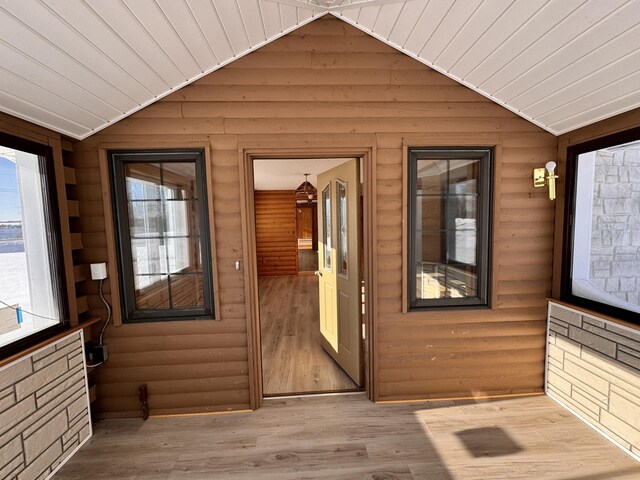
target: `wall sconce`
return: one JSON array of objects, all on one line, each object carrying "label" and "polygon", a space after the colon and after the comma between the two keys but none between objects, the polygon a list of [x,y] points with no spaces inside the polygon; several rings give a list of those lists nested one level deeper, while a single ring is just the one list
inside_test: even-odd
[{"label": "wall sconce", "polygon": [[543,187],[548,184],[549,190],[549,196],[550,200],[556,200],[556,180],[558,176],[554,174],[557,165],[555,161],[550,161],[546,163],[545,168],[535,168],[533,172],[533,181],[534,187]]}]

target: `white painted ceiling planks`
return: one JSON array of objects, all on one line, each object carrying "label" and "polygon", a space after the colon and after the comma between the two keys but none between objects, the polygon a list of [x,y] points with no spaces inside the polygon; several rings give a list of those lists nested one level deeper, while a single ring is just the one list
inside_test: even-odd
[{"label": "white painted ceiling planks", "polygon": [[561,134],[640,106],[640,0],[108,0],[0,0],[0,110],[80,140],[152,103],[158,99],[305,24],[329,13],[335,16],[493,100],[554,134]]}]

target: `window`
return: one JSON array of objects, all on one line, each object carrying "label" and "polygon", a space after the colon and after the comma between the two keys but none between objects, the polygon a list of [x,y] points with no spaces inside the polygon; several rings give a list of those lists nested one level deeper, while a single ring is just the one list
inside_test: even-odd
[{"label": "window", "polygon": [[336,182],[338,202],[337,211],[338,245],[338,250],[337,248],[339,272],[341,275],[348,276],[348,237],[347,196],[347,188],[346,184],[338,180]]},{"label": "window", "polygon": [[408,278],[410,308],[460,306],[483,306],[488,304],[490,208],[491,203],[490,182],[490,173],[492,150],[487,148],[412,148],[409,152],[409,280]]},{"label": "window", "polygon": [[331,239],[331,204],[330,183],[322,190],[323,212],[323,237],[324,235],[323,249],[324,267],[328,270],[332,270],[331,257],[332,244]]},{"label": "window", "polygon": [[50,148],[0,133],[0,357],[11,355],[65,329],[66,307],[66,294],[63,282],[56,195],[55,197],[55,179]]},{"label": "window", "polygon": [[121,278],[123,318],[125,322],[213,318],[213,305],[210,249],[204,159],[202,151],[179,151],[133,152],[110,152],[112,170],[117,239]]},{"label": "window", "polygon": [[564,243],[562,298],[577,305],[620,318],[637,322],[640,314],[640,128],[574,146],[569,149],[567,159],[567,198],[565,215],[566,223]]}]

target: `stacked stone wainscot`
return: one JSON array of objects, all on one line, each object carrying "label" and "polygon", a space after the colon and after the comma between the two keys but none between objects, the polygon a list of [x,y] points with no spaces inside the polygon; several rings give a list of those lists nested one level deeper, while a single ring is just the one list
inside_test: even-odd
[{"label": "stacked stone wainscot", "polygon": [[69,458],[91,435],[91,427],[83,353],[82,332],[76,332],[63,339],[0,369],[0,479],[32,480],[49,478],[61,464]]}]

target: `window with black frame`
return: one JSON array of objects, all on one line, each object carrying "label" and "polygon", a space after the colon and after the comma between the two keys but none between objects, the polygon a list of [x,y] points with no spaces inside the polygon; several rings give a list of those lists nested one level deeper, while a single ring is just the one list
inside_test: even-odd
[{"label": "window with black frame", "polygon": [[582,307],[619,318],[640,323],[640,127],[632,130],[608,136],[571,147],[567,156],[567,177],[563,266],[562,299]]},{"label": "window with black frame", "polygon": [[193,319],[212,319],[214,314],[208,215],[204,157],[202,151],[186,150],[182,151],[110,152],[117,237],[121,278],[123,321],[130,322]]},{"label": "window with black frame", "polygon": [[16,353],[60,332],[68,327],[64,278],[55,185],[55,175],[50,147],[0,133],[0,358]]},{"label": "window with black frame", "polygon": [[409,266],[408,270],[409,299],[411,308],[481,306],[488,304],[488,296],[490,245],[489,241],[491,196],[490,183],[492,152],[491,148],[410,148],[409,153]]}]

